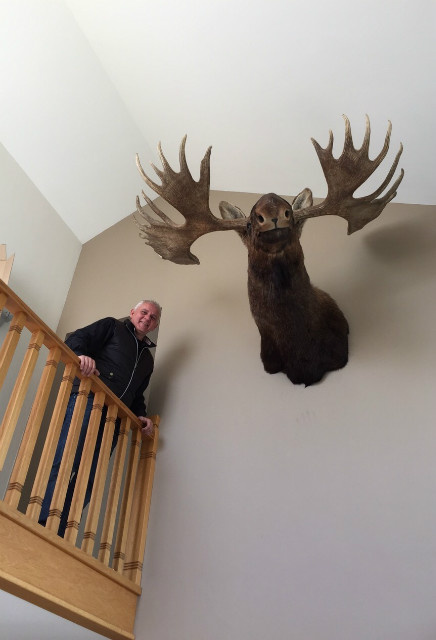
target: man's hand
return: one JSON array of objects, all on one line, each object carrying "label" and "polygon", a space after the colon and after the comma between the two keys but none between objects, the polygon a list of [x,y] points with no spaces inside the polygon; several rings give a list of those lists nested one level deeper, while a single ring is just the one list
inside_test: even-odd
[{"label": "man's hand", "polygon": [[80,370],[83,375],[87,377],[93,374],[98,375],[99,377],[100,373],[96,367],[96,363],[91,357],[83,355],[79,355],[80,365]]},{"label": "man's hand", "polygon": [[152,420],[146,417],[140,416],[138,416],[138,418],[141,422],[143,425],[141,429],[141,433],[145,436],[150,436],[152,437],[154,433],[154,426]]}]

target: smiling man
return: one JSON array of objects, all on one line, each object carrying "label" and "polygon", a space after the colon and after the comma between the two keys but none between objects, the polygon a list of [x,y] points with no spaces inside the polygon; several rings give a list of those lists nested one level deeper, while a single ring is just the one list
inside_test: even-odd
[{"label": "smiling man", "polygon": [[[97,375],[127,406],[136,415],[143,425],[142,434],[153,435],[153,423],[146,415],[144,393],[149,383],[155,362],[149,350],[156,346],[146,335],[158,326],[162,309],[159,304],[152,300],[141,300],[130,310],[130,318],[123,321],[110,317],[104,318],[69,334],[65,342],[80,359],[80,369],[83,376]],[[40,524],[46,523],[74,408],[78,393],[80,381],[77,377],[74,382],[66,412],[39,519]],[[58,533],[63,537],[74,491],[76,476],[79,466],[93,403],[94,395],[90,392],[86,408]],[[90,499],[104,428],[107,407],[104,407],[83,508],[87,505]],[[119,421],[117,421],[112,445],[112,451],[118,439]]]}]

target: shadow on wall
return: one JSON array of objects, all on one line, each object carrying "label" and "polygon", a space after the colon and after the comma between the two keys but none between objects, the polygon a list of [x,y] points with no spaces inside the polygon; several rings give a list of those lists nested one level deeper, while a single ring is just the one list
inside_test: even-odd
[{"label": "shadow on wall", "polygon": [[[184,340],[179,345],[173,346],[164,358],[159,358],[152,376],[152,405],[158,409],[158,411],[151,407],[147,413],[158,413],[162,416],[164,414],[167,398],[171,396],[171,382],[182,368],[193,351],[194,347],[194,340]],[[161,450],[163,444],[161,436],[159,445]]]},{"label": "shadow on wall", "polygon": [[[423,220],[412,220],[376,230],[365,237],[365,243],[375,261],[402,269],[404,275],[413,273],[414,283],[418,274],[420,279],[433,279],[436,271],[436,264],[433,260],[436,246],[436,230],[434,214],[423,215]],[[407,264],[413,264],[414,270],[407,269]],[[431,258],[433,269],[429,268],[428,259]]]},{"label": "shadow on wall", "polygon": [[[368,256],[363,265],[361,272],[355,271],[349,287],[342,290],[341,298],[337,300],[350,322],[350,339],[357,335],[360,343],[365,343],[365,351],[369,354],[385,348],[382,331],[388,328],[397,334],[396,342],[399,349],[398,356],[403,358],[416,351],[426,347],[421,341],[420,332],[420,316],[412,311],[406,318],[402,311],[406,295],[412,301],[413,293],[434,282],[436,275],[436,262],[434,258],[436,247],[436,227],[434,214],[425,212],[422,216],[404,222],[400,221],[383,228],[375,229],[364,238],[363,249]],[[403,313],[399,323],[399,313]]]}]

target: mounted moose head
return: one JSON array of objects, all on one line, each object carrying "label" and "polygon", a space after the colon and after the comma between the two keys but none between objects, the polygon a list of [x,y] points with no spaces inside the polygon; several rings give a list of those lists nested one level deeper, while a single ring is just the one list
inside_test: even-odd
[{"label": "mounted moose head", "polygon": [[185,153],[186,135],[180,144],[180,173],[172,169],[158,145],[163,171],[151,164],[163,184],[157,185],[145,174],[137,157],[138,168],[147,185],[182,214],[187,222],[178,226],[143,193],[146,202],[161,221],[148,213],[137,198],[137,209],[144,219],[139,225],[141,237],[162,257],[179,264],[199,264],[199,259],[190,252],[191,244],[203,234],[213,231],[235,230],[248,248],[248,292],[251,311],[261,336],[261,359],[267,373],[284,372],[294,384],[310,385],[320,381],[326,372],[342,368],[348,362],[348,323],[334,300],[326,293],[313,286],[305,268],[303,251],[299,240],[304,222],[311,217],[335,214],[348,220],[348,234],[355,232],[379,216],[384,208],[394,197],[404,174],[403,170],[385,194],[378,198],[389,184],[396,170],[402,151],[401,146],[385,179],[376,191],[366,197],[354,198],[353,194],[372,174],[388,153],[391,130],[390,122],[382,149],[374,160],[369,160],[370,124],[367,116],[365,136],[360,150],[354,148],[349,120],[345,117],[345,139],[342,154],[337,160],[332,156],[333,136],[330,130],[329,143],[325,149],[312,139],[328,185],[327,197],[319,205],[313,205],[312,192],[306,188],[290,203],[273,193],[262,196],[253,207],[248,218],[236,207],[224,202],[219,205],[222,220],[213,215],[209,208],[210,162],[210,146],[201,163],[199,182],[194,181],[187,165]]}]

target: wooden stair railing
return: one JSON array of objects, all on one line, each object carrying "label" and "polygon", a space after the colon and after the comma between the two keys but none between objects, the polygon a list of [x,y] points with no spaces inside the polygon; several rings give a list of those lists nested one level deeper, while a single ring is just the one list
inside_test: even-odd
[{"label": "wooden stair railing", "polygon": [[[95,376],[81,377],[79,359],[4,282],[0,281],[0,312],[4,308],[14,315],[0,350],[0,389],[15,367],[14,355],[24,329],[30,331],[31,337],[8,399],[0,427],[0,472],[7,458],[15,431],[19,430],[22,436],[0,509],[0,587],[10,592],[110,638],[133,640],[134,619],[139,595],[159,431],[159,416],[152,416],[156,431],[152,438],[141,436],[139,419]],[[37,523],[73,381],[76,376],[81,380],[77,399],[46,526]],[[56,536],[72,466],[87,398],[90,391],[95,395],[64,538]],[[82,508],[97,435],[104,405],[107,409],[102,442],[86,521],[82,520]],[[25,426],[23,422],[23,407],[37,362],[43,348],[48,352]],[[120,422],[118,442],[110,465],[112,439],[117,418]],[[43,447],[35,470],[35,449],[43,437]],[[30,496],[23,508],[24,488],[31,486]],[[62,380],[56,384],[56,373],[63,367]],[[50,568],[56,566],[56,576]]]}]

